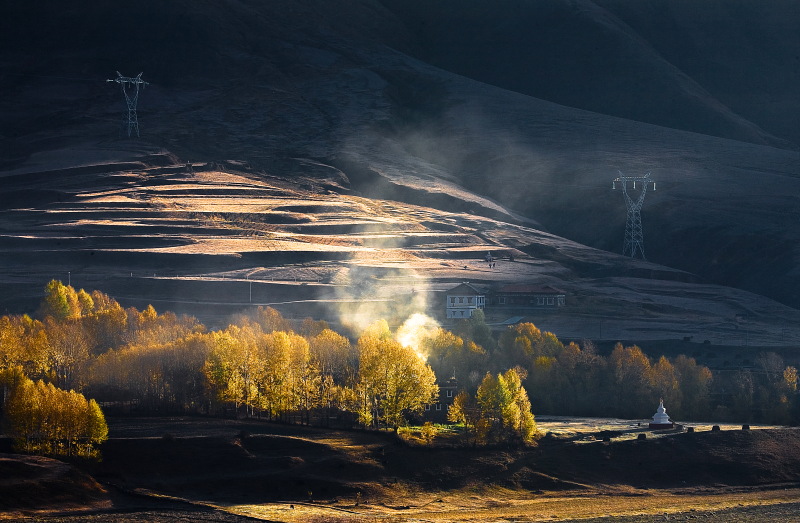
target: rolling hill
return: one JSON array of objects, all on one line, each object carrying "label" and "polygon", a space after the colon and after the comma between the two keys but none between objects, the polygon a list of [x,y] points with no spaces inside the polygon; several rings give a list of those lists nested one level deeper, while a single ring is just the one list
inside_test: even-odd
[{"label": "rolling hill", "polygon": [[[562,2],[436,2],[358,0],[341,4],[321,1],[146,1],[115,7],[97,0],[75,4],[39,0],[0,7],[0,178],[0,242],[3,246],[2,312],[32,311],[46,281],[55,276],[81,287],[105,289],[126,304],[148,303],[214,318],[253,303],[277,305],[300,314],[312,312],[348,321],[402,296],[402,311],[424,308],[435,311],[442,291],[458,282],[538,282],[564,287],[572,298],[566,314],[540,319],[560,336],[639,340],[693,336],[721,344],[790,345],[800,339],[797,204],[800,163],[795,130],[798,39],[796,8],[788,2],[759,7],[744,1],[729,9],[723,3],[590,1]],[[658,185],[642,209],[647,262],[620,257],[626,213],[621,195],[610,188],[619,171],[633,175],[651,172]],[[138,98],[141,139],[127,139],[118,123],[125,104],[117,84],[105,82],[119,72],[150,81]],[[488,250],[517,258],[489,272],[480,260]]]}]

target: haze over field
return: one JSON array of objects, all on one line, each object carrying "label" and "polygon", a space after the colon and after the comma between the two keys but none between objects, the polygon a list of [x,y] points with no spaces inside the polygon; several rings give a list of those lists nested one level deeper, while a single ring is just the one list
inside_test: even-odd
[{"label": "haze over field", "polygon": [[[551,284],[568,291],[568,307],[563,314],[540,321],[563,337],[630,340],[693,338],[721,344],[790,345],[800,339],[798,241],[800,171],[797,88],[800,77],[800,17],[795,3],[582,0],[577,2],[360,0],[343,5],[320,1],[242,2],[147,1],[118,7],[99,1],[70,5],[45,0],[4,6],[0,23],[2,212],[3,308],[10,313],[30,310],[39,300],[44,283],[54,276],[82,287],[104,289],[126,303],[178,309],[209,319],[257,302],[357,323],[365,310],[376,316],[401,304],[398,323],[415,313],[441,314],[440,293],[459,282]],[[651,172],[658,190],[648,194],[642,211],[647,262],[620,257],[626,215],[622,195],[610,189],[618,170],[629,176]],[[140,140],[122,138],[119,123],[124,104],[118,85],[106,82],[118,71],[151,82],[139,95]],[[487,251],[517,259],[489,271],[481,260]]]}]

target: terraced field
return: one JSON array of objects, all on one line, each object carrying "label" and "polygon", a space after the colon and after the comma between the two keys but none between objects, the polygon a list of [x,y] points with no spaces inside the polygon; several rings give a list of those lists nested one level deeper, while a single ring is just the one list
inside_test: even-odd
[{"label": "terraced field", "polygon": [[[294,317],[310,316],[356,328],[382,317],[398,324],[417,311],[443,320],[443,292],[463,281],[488,286],[510,283],[550,284],[567,291],[567,306],[557,314],[514,313],[563,337],[618,340],[677,339],[687,336],[722,345],[784,345],[800,338],[798,311],[742,291],[694,282],[691,274],[593,249],[541,231],[508,213],[505,220],[470,212],[454,212],[396,201],[364,197],[352,188],[347,176],[334,168],[301,170],[291,179],[235,161],[206,164],[185,164],[165,151],[140,145],[116,154],[118,158],[88,165],[52,161],[7,172],[0,216],[0,261],[5,269],[0,279],[6,288],[0,306],[11,313],[35,310],[46,282],[55,277],[81,288],[105,290],[124,304],[193,314],[213,326],[223,324],[231,315],[253,305],[271,305]],[[511,313],[486,309],[490,322],[503,323]],[[487,251],[499,259],[493,268],[483,261]]]},{"label": "terraced field", "polygon": [[[408,292],[427,289],[428,281],[471,279],[492,280],[495,276],[478,262],[487,252],[514,253],[517,258],[526,258],[524,253],[488,238],[486,232],[501,227],[522,246],[537,236],[534,231],[467,214],[448,213],[396,202],[367,199],[351,193],[336,180],[317,179],[300,185],[262,172],[254,172],[234,162],[223,165],[161,165],[172,160],[163,154],[145,156],[135,170],[128,164],[75,168],[66,176],[63,171],[5,176],[5,182],[21,195],[44,191],[51,195],[49,204],[27,207],[9,198],[2,213],[1,261],[7,269],[6,280],[15,287],[16,302],[29,307],[38,299],[42,285],[53,276],[86,288],[102,288],[131,300],[169,301],[171,306],[193,300],[241,307],[248,304],[337,298],[340,289],[358,287],[358,280],[381,279]],[[516,265],[522,277],[561,270],[554,264],[529,259]]]}]

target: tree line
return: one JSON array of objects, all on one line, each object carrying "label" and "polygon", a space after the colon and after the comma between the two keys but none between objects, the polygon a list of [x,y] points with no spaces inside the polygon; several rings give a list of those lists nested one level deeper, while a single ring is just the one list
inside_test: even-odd
[{"label": "tree line", "polygon": [[97,402],[93,399],[87,400],[83,394],[73,391],[65,391],[41,380],[35,382],[24,376],[20,367],[16,366],[0,371],[0,381],[9,391],[4,407],[4,416],[8,431],[13,438],[18,449],[29,453],[89,457],[97,457],[98,453],[96,446],[107,439],[108,431],[104,415]]},{"label": "tree line", "polygon": [[684,421],[724,421],[742,423],[756,422],[784,424],[800,424],[800,403],[797,368],[786,363],[774,352],[761,353],[752,368],[713,371],[688,356],[650,358],[638,345],[625,346],[619,343],[607,354],[601,354],[591,341],[563,343],[553,333],[542,331],[529,322],[508,327],[496,336],[492,336],[480,310],[472,318],[459,322],[451,332],[441,332],[430,344],[430,362],[438,376],[443,376],[455,369],[459,377],[465,376],[470,384],[478,383],[486,369],[520,368],[525,371],[524,385],[534,404],[536,412],[542,414],[612,417],[639,419],[651,415],[661,398],[673,415]]},{"label": "tree line", "polygon": [[399,344],[386,321],[378,321],[352,339],[331,329],[327,322],[311,320],[289,321],[273,308],[261,307],[232,319],[226,328],[210,331],[193,317],[157,312],[151,305],[143,310],[125,308],[101,291],[86,292],[54,280],[47,285],[41,307],[34,316],[0,316],[0,373],[0,406],[8,417],[14,375],[65,391],[74,391],[110,406],[152,413],[203,413],[211,415],[248,416],[305,423],[397,427],[420,417],[426,405],[438,401],[438,384],[454,376],[463,390],[450,418],[465,425],[475,442],[490,443],[500,438],[530,441],[534,423],[530,403],[538,413],[636,418],[649,416],[662,397],[672,414],[684,420],[757,421],[791,423],[798,422],[797,371],[772,353],[761,357],[761,372],[714,373],[687,356],[651,359],[637,346],[617,346],[609,355],[600,354],[591,342],[563,344],[555,335],[524,322],[494,334],[479,311],[471,318],[423,335],[415,348]]}]

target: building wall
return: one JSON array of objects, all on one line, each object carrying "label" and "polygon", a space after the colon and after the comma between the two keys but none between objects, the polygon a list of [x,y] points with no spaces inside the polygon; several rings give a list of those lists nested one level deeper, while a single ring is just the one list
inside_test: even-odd
[{"label": "building wall", "polygon": [[505,307],[532,308],[555,308],[565,306],[565,295],[554,295],[550,294],[538,295],[497,294],[492,301],[492,306]]},{"label": "building wall", "polygon": [[455,294],[446,296],[446,303],[447,319],[469,318],[472,317],[473,310],[485,308],[485,296],[481,295],[469,295]]},{"label": "building wall", "polygon": [[458,392],[458,382],[453,378],[442,384],[440,384],[439,397],[437,402],[432,405],[427,405],[423,414],[423,420],[442,423],[447,421],[448,410]]}]

